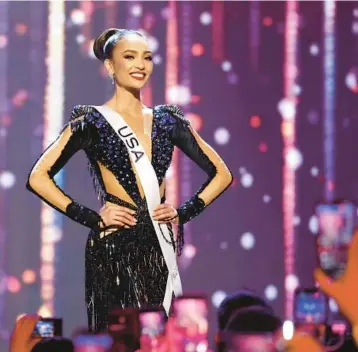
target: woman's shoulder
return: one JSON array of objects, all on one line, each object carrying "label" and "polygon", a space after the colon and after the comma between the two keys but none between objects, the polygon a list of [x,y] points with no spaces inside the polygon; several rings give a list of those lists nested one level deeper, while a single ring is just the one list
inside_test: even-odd
[{"label": "woman's shoulder", "polygon": [[185,118],[185,115],[183,111],[179,106],[172,104],[162,104],[154,107],[154,111],[157,118],[164,124],[173,125],[179,124],[190,125],[189,121]]},{"label": "woman's shoulder", "polygon": [[82,117],[84,118],[87,114],[92,112],[93,111],[93,107],[90,105],[83,105],[77,104],[72,107],[70,118],[73,120]]},{"label": "woman's shoulder", "polygon": [[80,129],[82,130],[86,128],[90,128],[92,129],[91,125],[97,126],[97,122],[99,119],[99,114],[96,110],[93,105],[82,105],[78,104],[73,106],[70,115],[70,124],[72,131],[76,131]]}]

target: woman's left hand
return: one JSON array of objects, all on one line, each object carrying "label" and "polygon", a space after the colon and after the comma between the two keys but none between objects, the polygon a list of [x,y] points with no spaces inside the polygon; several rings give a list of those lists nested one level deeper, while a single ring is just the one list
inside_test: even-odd
[{"label": "woman's left hand", "polygon": [[154,220],[158,221],[160,224],[171,223],[178,223],[179,220],[177,210],[171,205],[166,203],[162,203],[155,208],[152,215]]}]

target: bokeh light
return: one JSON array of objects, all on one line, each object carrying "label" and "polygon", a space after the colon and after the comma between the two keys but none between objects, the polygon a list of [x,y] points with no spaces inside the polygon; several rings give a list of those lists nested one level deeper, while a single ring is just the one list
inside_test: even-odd
[{"label": "bokeh light", "polygon": [[313,177],[317,177],[319,174],[319,169],[316,167],[312,167],[310,171],[310,172]]},{"label": "bokeh light", "polygon": [[55,292],[54,287],[52,283],[43,283],[42,287],[41,288],[41,297],[44,301],[48,301],[53,299],[54,298],[54,294]]},{"label": "bokeh light", "polygon": [[294,93],[296,96],[300,95],[302,91],[302,87],[297,84],[295,84],[293,89]]},{"label": "bokeh light", "polygon": [[319,224],[318,219],[316,215],[312,215],[309,220],[308,227],[312,234],[317,234],[319,229]]},{"label": "bokeh light", "polygon": [[295,128],[293,121],[284,120],[281,124],[281,132],[283,137],[286,138],[292,138],[294,135],[294,126]]},{"label": "bokeh light", "polygon": [[200,56],[204,54],[204,47],[203,45],[199,43],[194,43],[196,44],[193,44],[192,48],[192,52],[193,56]]},{"label": "bokeh light", "polygon": [[17,25],[16,23],[15,30],[16,34],[21,35],[21,36],[26,34],[28,31],[28,27],[27,25],[22,23],[18,23]]},{"label": "bokeh light", "polygon": [[241,183],[244,188],[248,188],[252,187],[254,180],[253,175],[249,173],[245,173],[241,175]]},{"label": "bokeh light", "polygon": [[13,97],[12,100],[13,104],[18,107],[22,106],[27,100],[29,96],[29,92],[27,90],[23,89],[19,89]]},{"label": "bokeh light", "polygon": [[249,250],[253,248],[255,244],[255,239],[254,235],[250,232],[243,233],[240,239],[241,246],[246,250]]},{"label": "bokeh light", "polygon": [[[47,243],[54,243],[58,242],[62,239],[63,235],[63,234],[61,230],[58,226],[54,225],[49,225],[44,228],[45,234],[46,232],[46,238],[43,240]],[[51,217],[49,217],[49,219],[50,221]]]},{"label": "bokeh light", "polygon": [[227,296],[227,294],[223,291],[219,290],[219,291],[214,292],[212,296],[212,303],[214,306],[214,307],[218,308],[223,301]]},{"label": "bokeh light", "polygon": [[222,127],[217,129],[216,130],[214,133],[214,139],[216,143],[220,145],[224,145],[228,143],[230,139],[230,134],[227,128]]},{"label": "bokeh light", "polygon": [[50,281],[54,279],[54,269],[52,265],[47,264],[43,264],[40,270],[40,274],[43,281]]},{"label": "bokeh light", "polygon": [[5,170],[4,171],[0,171],[0,188],[7,189],[9,189],[13,187],[16,181],[16,179],[15,175],[11,171]]},{"label": "bokeh light", "polygon": [[47,243],[42,246],[40,255],[42,260],[46,262],[49,262],[54,260],[55,252],[54,246],[51,244]]},{"label": "bokeh light", "polygon": [[266,143],[262,142],[259,144],[259,151],[263,153],[267,152],[268,151],[268,147]]},{"label": "bokeh light", "polygon": [[8,37],[5,35],[4,34],[0,34],[0,49],[4,49],[7,46],[8,42]]},{"label": "bokeh light", "polygon": [[84,11],[80,9],[75,9],[71,11],[71,15],[70,17],[73,24],[81,26],[82,25],[86,22],[86,15]]},{"label": "bokeh light", "polygon": [[272,285],[268,285],[265,289],[264,293],[267,300],[272,301],[276,299],[278,295],[278,290],[276,286]]},{"label": "bokeh light", "polygon": [[293,224],[294,226],[298,226],[301,222],[301,220],[300,216],[296,215],[295,215],[293,219]]},{"label": "bokeh light", "polygon": [[169,102],[170,104],[185,105],[189,103],[191,99],[191,93],[189,88],[185,86],[181,85],[177,85],[172,87],[168,89],[168,94],[167,92]]},{"label": "bokeh light", "polygon": [[279,101],[278,106],[278,110],[282,117],[286,120],[293,120],[296,114],[296,107],[294,101],[286,99],[283,99]]},{"label": "bokeh light", "polygon": [[186,244],[183,249],[183,255],[187,258],[191,259],[192,258],[196,255],[197,251],[196,247],[192,244]]},{"label": "bokeh light", "polygon": [[153,56],[153,63],[157,65],[161,64],[162,60],[162,57],[159,55],[157,54]]},{"label": "bokeh light", "polygon": [[136,4],[131,6],[131,11],[130,11],[132,15],[132,16],[137,17],[138,17],[142,16],[143,10],[142,6],[140,4]]},{"label": "bokeh light", "polygon": [[354,67],[350,69],[350,70],[347,74],[345,80],[346,85],[352,92],[357,93],[358,91],[358,68],[356,67]]},{"label": "bokeh light", "polygon": [[263,197],[263,202],[267,204],[268,203],[271,201],[271,196],[267,195],[266,193]]},{"label": "bokeh light", "polygon": [[36,275],[35,271],[30,269],[26,269],[23,273],[22,275],[22,279],[25,284],[33,284],[36,280]]},{"label": "bokeh light", "polygon": [[329,305],[330,311],[335,313],[339,311],[339,308],[335,300],[331,298],[329,300]]},{"label": "bokeh light", "polygon": [[266,26],[271,26],[273,22],[273,21],[271,17],[266,16],[266,17],[263,18],[263,25]]},{"label": "bokeh light", "polygon": [[292,321],[289,320],[285,320],[282,326],[282,335],[285,340],[290,340],[293,338],[294,332],[294,325]]},{"label": "bokeh light", "polygon": [[252,115],[250,119],[250,123],[251,127],[255,128],[259,128],[261,125],[261,118],[259,116],[255,115]]},{"label": "bokeh light", "polygon": [[200,22],[204,25],[208,25],[212,23],[212,17],[210,13],[208,12],[203,12],[200,16]]},{"label": "bokeh light", "polygon": [[319,46],[316,44],[311,44],[309,49],[312,56],[317,56],[319,53]]},{"label": "bokeh light", "polygon": [[290,274],[286,276],[285,281],[285,288],[287,291],[294,292],[297,287],[299,286],[299,281],[297,276],[293,274]]},{"label": "bokeh light", "polygon": [[37,314],[43,318],[50,318],[52,316],[51,311],[51,309],[47,306],[45,304],[43,305],[38,309]]},{"label": "bokeh light", "polygon": [[227,72],[231,70],[232,68],[232,63],[228,61],[224,61],[221,66],[223,71]]},{"label": "bokeh light", "polygon": [[287,164],[291,169],[296,170],[301,166],[303,161],[303,157],[300,151],[296,148],[292,147],[293,148],[290,148],[286,155],[286,160]]},{"label": "bokeh light", "polygon": [[16,277],[12,276],[8,276],[7,281],[7,287],[9,292],[14,293],[18,293],[21,289],[21,284],[19,280]]},{"label": "bokeh light", "polygon": [[82,44],[85,43],[86,39],[84,35],[82,34],[80,34],[76,36],[76,41],[78,44]]}]

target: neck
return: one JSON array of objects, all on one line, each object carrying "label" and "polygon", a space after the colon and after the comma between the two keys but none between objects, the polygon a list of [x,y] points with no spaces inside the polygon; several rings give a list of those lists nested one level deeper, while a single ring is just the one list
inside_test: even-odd
[{"label": "neck", "polygon": [[122,112],[136,115],[142,113],[143,104],[142,104],[140,96],[140,91],[137,89],[130,89],[120,86],[116,86],[116,90],[113,96],[106,104],[118,112]]}]

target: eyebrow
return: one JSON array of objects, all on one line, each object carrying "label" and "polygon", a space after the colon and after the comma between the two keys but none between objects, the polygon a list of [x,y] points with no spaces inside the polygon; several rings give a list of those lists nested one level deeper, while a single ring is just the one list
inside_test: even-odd
[{"label": "eyebrow", "polygon": [[[122,53],[130,52],[134,53],[138,53],[138,51],[129,49],[127,50],[126,50]],[[150,51],[145,51],[144,54],[149,54],[147,53],[152,54],[152,52]]]}]

